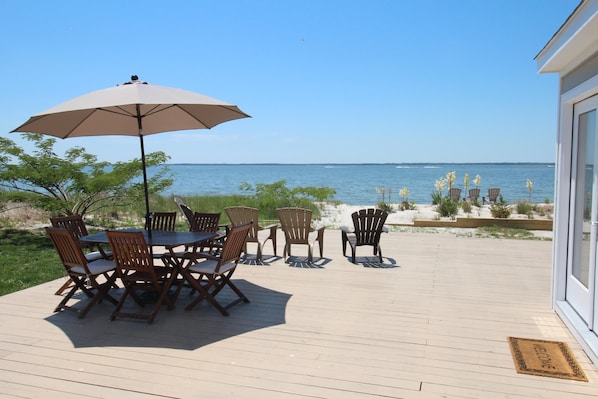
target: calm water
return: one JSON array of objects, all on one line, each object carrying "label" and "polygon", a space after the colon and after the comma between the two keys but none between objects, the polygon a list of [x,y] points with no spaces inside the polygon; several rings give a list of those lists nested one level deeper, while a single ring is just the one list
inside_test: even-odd
[{"label": "calm water", "polygon": [[254,186],[258,183],[268,184],[285,179],[289,188],[300,186],[330,187],[336,189],[335,199],[350,205],[373,205],[382,199],[376,188],[392,188],[391,200],[386,196],[386,202],[400,202],[399,192],[404,186],[409,189],[409,201],[423,204],[431,202],[431,194],[435,189],[435,181],[446,176],[448,172],[455,171],[457,176],[455,187],[463,188],[464,177],[467,172],[470,177],[470,188],[474,188],[473,181],[476,175],[481,175],[480,196],[486,196],[488,188],[499,187],[506,201],[528,200],[529,193],[525,182],[529,179],[533,184],[531,202],[543,202],[548,198],[552,203],[554,188],[554,164],[548,163],[436,164],[411,164],[244,164],[240,165],[218,164],[173,164],[169,166],[175,180],[173,186],[163,194],[187,195],[234,194],[242,193],[238,188],[244,181]]}]

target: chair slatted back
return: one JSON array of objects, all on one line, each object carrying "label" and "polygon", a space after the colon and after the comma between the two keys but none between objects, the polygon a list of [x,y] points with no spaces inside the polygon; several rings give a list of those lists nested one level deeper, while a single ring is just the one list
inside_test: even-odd
[{"label": "chair slatted back", "polygon": [[309,233],[314,230],[311,227],[312,211],[307,209],[292,207],[280,208],[276,210],[278,216],[281,223],[281,227],[285,235],[287,243],[307,243],[309,238]]},{"label": "chair slatted back", "polygon": [[362,209],[352,214],[352,216],[354,227],[354,233],[356,237],[356,245],[372,245],[377,246],[380,240],[380,236],[383,231],[384,224],[387,218],[388,213],[380,209],[375,209],[372,208],[368,209]]},{"label": "chair slatted back", "polygon": [[251,227],[252,222],[243,225],[235,226],[228,232],[227,236],[222,249],[216,270],[216,272],[219,272],[220,266],[232,263],[237,263],[242,253],[244,245]]},{"label": "chair slatted back", "polygon": [[74,267],[82,267],[86,274],[90,274],[88,268],[85,256],[81,249],[78,239],[73,232],[74,231],[64,228],[46,227],[46,232],[50,237],[67,272]]},{"label": "chair slatted back", "polygon": [[[54,217],[49,219],[53,227],[57,228],[61,228],[69,230],[74,234],[77,240],[84,236],[88,236],[88,231],[86,227],[85,223],[81,215],[68,215],[70,216]],[[91,245],[83,244],[78,244],[83,248],[89,248]]]},{"label": "chair slatted back", "polygon": [[476,188],[474,189],[470,189],[469,192],[469,197],[471,201],[477,201],[478,197],[479,199],[480,189]]},{"label": "chair slatted back", "polygon": [[257,242],[258,238],[259,224],[259,210],[255,208],[248,207],[242,206],[225,207],[225,211],[233,227],[243,225],[250,223],[250,232],[249,230],[247,241],[252,242]]},{"label": "chair slatted back", "polygon": [[460,200],[461,190],[460,188],[451,188],[450,190],[449,188],[448,196],[450,200],[452,200],[456,201]]},{"label": "chair slatted back", "polygon": [[192,223],[190,227],[190,231],[199,232],[217,232],[219,228],[220,213],[205,213],[195,212],[192,219]]},{"label": "chair slatted back", "polygon": [[152,230],[171,231],[175,231],[176,223],[176,212],[152,212],[150,215],[149,222]]},{"label": "chair slatted back", "polygon": [[500,188],[492,188],[488,189],[488,200],[491,202],[495,202],[497,199],[500,193]]},{"label": "chair slatted back", "polygon": [[133,272],[146,272],[154,276],[153,260],[145,239],[142,232],[137,231],[133,232],[107,231],[106,233],[113,253],[114,261],[117,266],[117,270],[121,273],[121,278]]},{"label": "chair slatted back", "polygon": [[190,207],[185,204],[180,197],[174,197],[174,200],[177,205],[182,213],[184,215],[186,220],[191,228],[194,214]]}]

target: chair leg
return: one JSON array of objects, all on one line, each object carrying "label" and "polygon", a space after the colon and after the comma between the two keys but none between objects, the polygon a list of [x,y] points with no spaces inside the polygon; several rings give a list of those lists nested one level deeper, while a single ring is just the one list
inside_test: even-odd
[{"label": "chair leg", "polygon": [[70,277],[69,277],[67,281],[55,292],[55,295],[60,295],[67,289],[73,286],[73,283]]}]

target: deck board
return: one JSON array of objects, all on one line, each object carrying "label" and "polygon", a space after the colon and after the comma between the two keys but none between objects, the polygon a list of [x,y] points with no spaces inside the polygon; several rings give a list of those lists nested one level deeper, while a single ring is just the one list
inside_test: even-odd
[{"label": "deck board", "polygon": [[[377,265],[369,248],[358,248],[357,259],[371,263],[354,265],[342,254],[339,231],[326,231],[324,261],[316,260],[316,268],[303,263],[307,251],[295,250],[291,265],[265,251],[269,265],[240,265],[233,278],[252,302],[234,307],[226,318],[204,302],[188,313],[183,308],[190,298],[183,292],[174,311],[161,310],[152,326],[136,321],[122,320],[108,321],[113,306],[107,302],[95,306],[83,321],[69,313],[51,313],[59,298],[52,293],[63,283],[61,279],[0,298],[0,391],[4,397],[35,398],[227,398],[403,398],[426,399],[449,398],[598,398],[598,372],[550,306],[551,268],[551,242],[461,237],[452,234],[391,232],[382,236],[384,265]],[[589,378],[588,383],[516,374],[506,337],[511,336],[566,341]],[[279,254],[284,238],[279,236]]]}]

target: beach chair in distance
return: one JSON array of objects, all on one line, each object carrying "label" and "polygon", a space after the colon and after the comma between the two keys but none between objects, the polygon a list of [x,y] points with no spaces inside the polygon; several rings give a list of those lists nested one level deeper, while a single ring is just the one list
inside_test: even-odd
[{"label": "beach chair in distance", "polygon": [[[189,266],[181,268],[181,273],[190,286],[199,293],[199,296],[192,301],[184,310],[190,310],[204,299],[217,308],[222,315],[229,316],[228,310],[232,307],[242,302],[249,303],[249,300],[231,280],[231,278],[237,266],[243,250],[252,223],[232,227],[228,233],[219,256],[202,253],[190,254],[196,258],[187,264]],[[237,298],[225,305],[221,304],[215,297],[227,286],[236,294]]]},{"label": "beach chair in distance", "polygon": [[[226,213],[232,226],[233,227],[246,224],[251,222],[252,224],[243,249],[246,257],[247,255],[247,243],[253,243],[257,244],[256,262],[262,262],[263,253],[263,249],[267,241],[271,240],[275,257],[277,254],[277,243],[276,239],[277,225],[273,224],[266,226],[259,226],[259,210],[255,208],[240,206],[234,206],[225,208]],[[268,232],[265,234],[261,232]]]},{"label": "beach chair in distance", "polygon": [[[72,284],[69,291],[54,310],[54,312],[59,312],[63,310],[69,310],[77,312],[79,318],[84,318],[91,308],[97,303],[105,298],[116,305],[117,301],[107,292],[114,284],[116,278],[115,265],[113,261],[108,259],[98,259],[92,262],[88,262],[76,236],[71,230],[63,228],[47,227],[45,229],[52,241],[68,276]],[[82,308],[76,308],[67,304],[77,291],[83,292],[91,300]],[[98,281],[99,278],[106,279],[102,282]]]},{"label": "beach chair in distance", "polygon": [[470,191],[468,195],[471,202],[475,202],[478,200],[480,192],[480,189],[476,188],[468,190]]},{"label": "beach chair in distance", "polygon": [[175,196],[174,201],[177,205],[182,214],[190,227],[192,226],[194,213],[189,206],[186,205],[180,197]]},{"label": "beach chair in distance", "polygon": [[[317,230],[311,227],[312,211],[307,209],[292,207],[275,209],[277,214],[283,231],[285,236],[285,241],[283,257],[291,256],[291,246],[296,244],[308,246],[308,263],[312,263],[313,257],[313,247],[316,242],[319,244],[320,258],[323,258],[323,249],[324,233],[325,227],[322,227]],[[317,233],[314,235],[309,233]]]},{"label": "beach chair in distance", "polygon": [[380,241],[381,233],[389,231],[384,225],[388,215],[386,211],[371,208],[369,209],[362,209],[352,214],[353,225],[353,231],[347,227],[341,226],[343,254],[345,257],[347,242],[350,246],[352,251],[351,262],[356,264],[356,248],[359,246],[373,246],[373,254],[378,256],[379,261],[382,263],[382,253],[380,245]]},{"label": "beach chair in distance", "polygon": [[489,188],[488,191],[488,198],[487,202],[490,203],[496,203],[497,200],[500,194],[500,188]]},{"label": "beach chair in distance", "polygon": [[460,188],[450,188],[448,194],[448,198],[451,200],[455,201],[459,201],[460,200],[461,190]]}]

